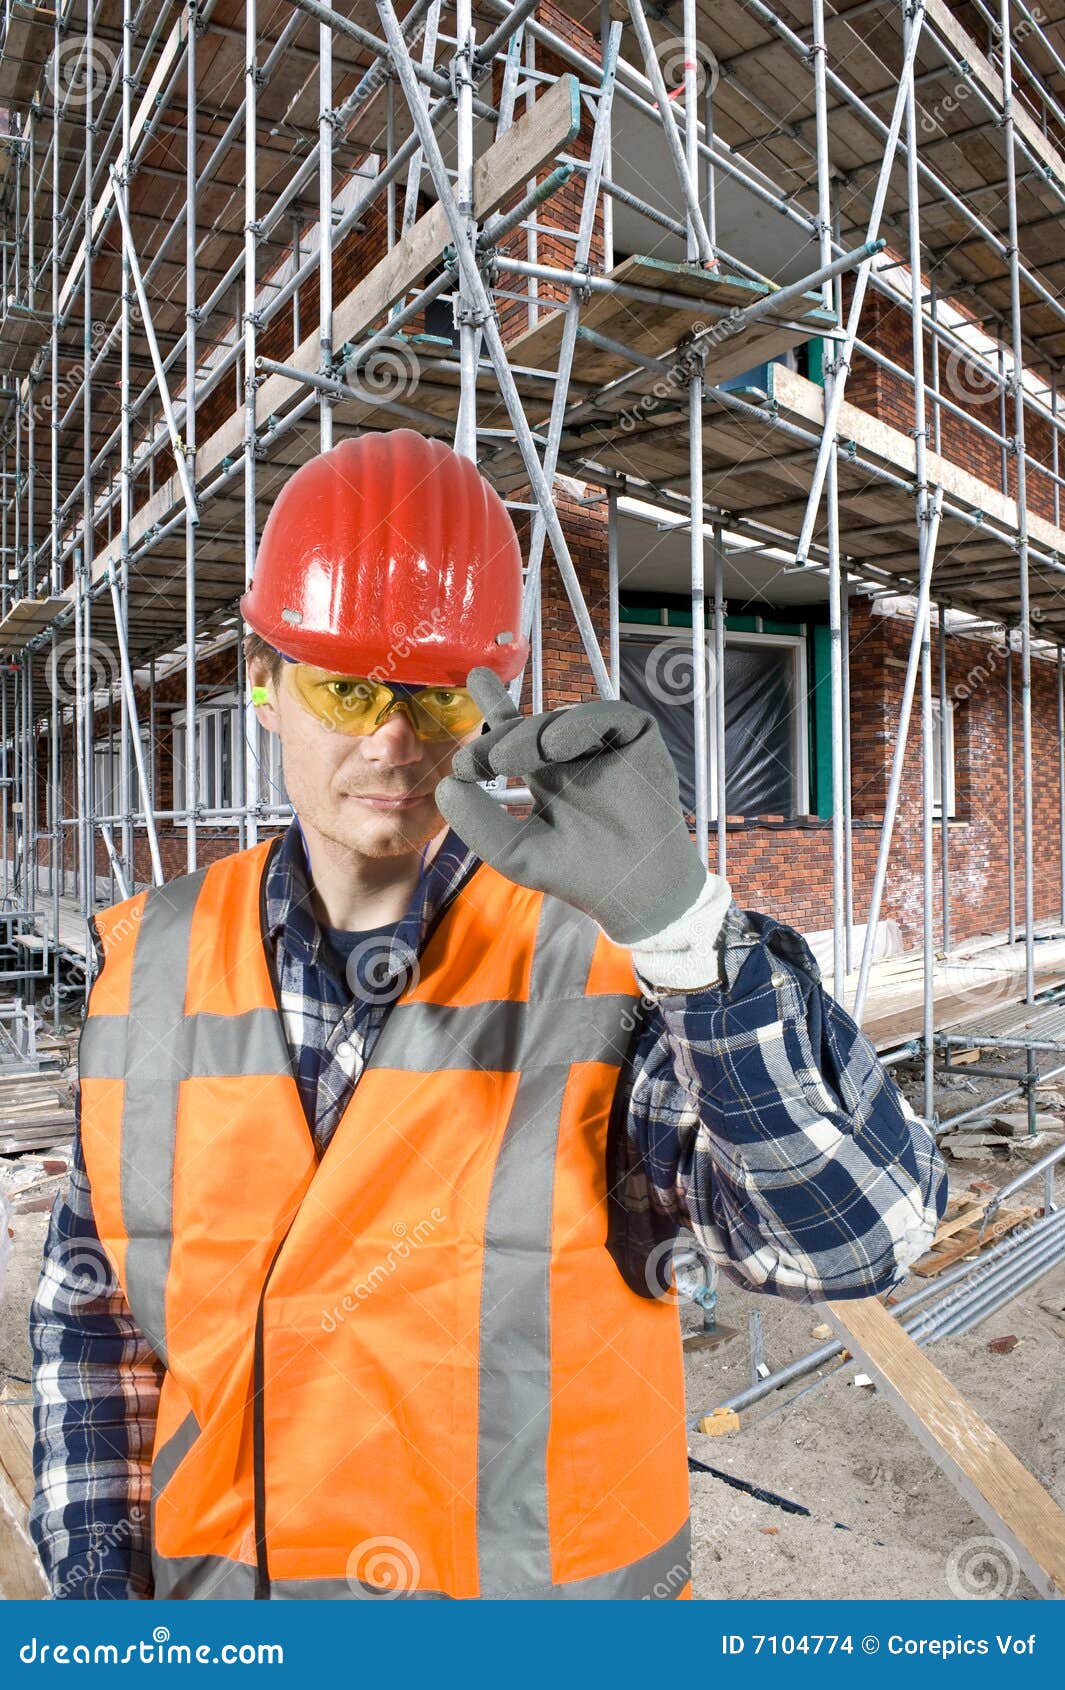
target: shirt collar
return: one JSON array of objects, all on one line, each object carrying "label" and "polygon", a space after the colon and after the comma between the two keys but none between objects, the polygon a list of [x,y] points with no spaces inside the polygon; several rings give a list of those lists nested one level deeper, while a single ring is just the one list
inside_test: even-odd
[{"label": "shirt collar", "polygon": [[[318,962],[324,936],[311,904],[309,863],[298,818],[294,817],[270,863],[266,891],[266,915],[269,938],[275,942],[283,930],[286,949],[308,965]],[[422,874],[396,932],[396,940],[419,954],[426,928],[479,860],[450,827],[439,849]]]}]

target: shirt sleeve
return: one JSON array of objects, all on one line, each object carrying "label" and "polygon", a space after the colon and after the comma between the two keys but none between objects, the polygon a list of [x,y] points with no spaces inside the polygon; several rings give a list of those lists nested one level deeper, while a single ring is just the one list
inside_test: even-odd
[{"label": "shirt sleeve", "polygon": [[34,1415],[34,1490],[28,1524],[55,1599],[138,1599],[152,1596],[149,1520],[151,1461],[163,1367],[136,1324],[96,1229],[80,1142],[80,1087],[75,1087],[75,1138],[70,1181],[53,1206],[45,1244],[41,1275],[30,1313]]},{"label": "shirt sleeve", "polygon": [[657,1214],[690,1227],[698,1243],[724,1274],[749,1288],[805,1302],[876,1295],[897,1284],[931,1242],[948,1198],[946,1168],[931,1136],[852,1019],[823,988],[816,961],[800,934],[767,916],[741,909],[732,901],[721,926],[715,984],[683,992],[659,988],[636,971],[651,1009],[631,1094],[622,1189],[637,1191],[641,1178]]}]

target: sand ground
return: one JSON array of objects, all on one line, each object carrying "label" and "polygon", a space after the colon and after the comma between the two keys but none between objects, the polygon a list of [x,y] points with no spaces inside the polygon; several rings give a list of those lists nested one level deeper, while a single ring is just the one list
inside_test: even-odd
[{"label": "sand ground", "polygon": [[[957,1599],[968,1595],[1031,1598],[1035,1592],[1000,1549],[985,1552],[980,1541],[992,1536],[887,1401],[874,1389],[853,1384],[859,1370],[853,1362],[807,1389],[802,1381],[745,1412],[739,1432],[711,1439],[693,1433],[689,1450],[698,1460],[808,1507],[810,1517],[794,1515],[733,1490],[710,1474],[691,1473],[696,1598]],[[1065,1509],[1065,1266],[1060,1266],[969,1333],[930,1345],[929,1356]],[[726,1284],[719,1290],[718,1321],[740,1330],[719,1349],[688,1358],[688,1407],[707,1410],[751,1383],[746,1317],[753,1307],[761,1311],[767,1364],[774,1369],[816,1348],[817,1309],[747,1292]],[[987,1350],[988,1341],[1011,1334],[1021,1341],[1006,1355]]]}]

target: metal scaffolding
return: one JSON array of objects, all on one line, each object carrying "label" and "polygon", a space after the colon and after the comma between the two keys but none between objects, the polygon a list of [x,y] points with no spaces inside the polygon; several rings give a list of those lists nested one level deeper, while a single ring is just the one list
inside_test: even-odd
[{"label": "metal scaffolding", "polygon": [[[531,521],[522,623],[533,657],[513,693],[543,707],[545,547],[598,692],[619,696],[619,502],[636,500],[688,525],[696,839],[717,871],[728,873],[722,685],[727,571],[752,548],[819,590],[828,610],[832,723],[832,983],[858,1020],[865,1006],[915,710],[922,725],[924,1115],[933,1120],[934,954],[952,952],[950,832],[943,819],[936,865],[932,715],[946,709],[949,634],[977,622],[1005,644],[1008,709],[1019,666],[1022,840],[1016,861],[1010,736],[1009,910],[1022,890],[1026,1002],[1036,1001],[1034,857],[1032,706],[1032,661],[1054,662],[1061,706],[1065,616],[1059,380],[1064,345],[1065,3],[825,0],[688,0],[667,10],[633,0],[551,6],[543,0],[388,1],[85,0],[46,11],[5,0],[0,93],[9,118],[2,165],[0,826],[4,908],[47,910],[56,1005],[61,938],[135,887],[134,858],[164,879],[162,841],[183,834],[189,871],[206,829],[232,823],[238,849],[291,813],[266,776],[261,732],[245,692],[238,609],[269,503],[295,465],[350,433],[405,424],[454,442]],[[915,608],[871,897],[855,909],[848,626],[856,593],[906,595]],[[200,801],[197,673],[213,652],[233,645],[244,735],[233,804]],[[591,603],[556,504],[559,476],[606,500],[607,600]],[[183,790],[161,808],[153,757],[160,680],[184,675]],[[913,427],[891,427],[847,396],[859,360],[907,394]],[[117,705],[119,762],[113,807],[95,806],[94,739]],[[989,480],[948,449],[960,426],[990,446],[1000,472]],[[775,360],[816,340],[825,352],[820,383]],[[891,343],[863,335],[872,302],[908,325]],[[545,220],[558,193],[578,189],[573,228]],[[1065,764],[1060,764],[1057,839],[1065,865]],[[960,368],[982,393],[979,415],[949,373]],[[429,328],[449,300],[454,334]],[[774,241],[787,246],[787,279],[772,263]]]}]

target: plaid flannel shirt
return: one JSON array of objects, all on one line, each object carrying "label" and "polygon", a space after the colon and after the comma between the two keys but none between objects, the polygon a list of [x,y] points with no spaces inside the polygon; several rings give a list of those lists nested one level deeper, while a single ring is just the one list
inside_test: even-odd
[{"label": "plaid flannel shirt", "polygon": [[[793,929],[731,903],[718,944],[718,984],[692,993],[662,992],[646,981],[619,1081],[606,1151],[610,1203],[609,1250],[634,1291],[649,1295],[648,1261],[659,1260],[683,1224],[726,1276],[762,1291],[804,1301],[873,1295],[894,1285],[929,1243],[946,1202],[946,1170],[930,1136],[850,1018],[823,990],[813,953]],[[99,1241],[77,1129],[70,1182],[53,1207],[29,1328],[33,1352],[36,1486],[28,1523],[55,1597],[127,1600],[152,1596],[149,1530],[150,1466],[163,1369],[136,1324]],[[308,1122],[321,1155],[345,1108],[394,993],[352,997],[344,972],[312,913],[301,829],[294,819],[270,866],[266,918],[275,948],[282,1012]],[[450,830],[387,945],[400,979],[430,925],[478,862]]]}]

